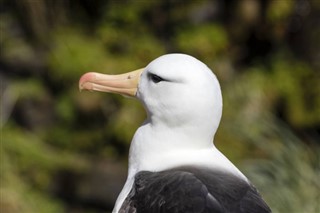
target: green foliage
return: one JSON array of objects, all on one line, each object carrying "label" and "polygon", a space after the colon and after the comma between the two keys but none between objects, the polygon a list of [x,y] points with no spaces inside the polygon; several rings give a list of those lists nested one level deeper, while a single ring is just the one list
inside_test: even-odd
[{"label": "green foliage", "polygon": [[319,172],[319,160],[320,150],[315,141],[309,146],[308,146],[291,132],[287,127],[278,122],[273,122],[274,126],[270,126],[270,122],[266,122],[263,126],[259,135],[249,139],[257,144],[263,151],[269,155],[268,159],[262,160],[256,160],[248,161],[244,166],[246,173],[264,196],[268,203],[272,208],[274,213],[281,212],[291,212],[295,213],[304,212],[318,212],[320,209],[318,199],[320,195]]},{"label": "green foliage", "polygon": [[105,57],[105,53],[102,45],[97,41],[95,39],[85,35],[80,31],[68,29],[61,29],[54,33],[53,38],[52,44],[52,48],[53,48],[48,57],[48,67],[52,70],[51,75],[54,80],[62,82],[71,82],[76,76],[80,76],[85,72],[91,70],[102,70],[104,65]]},{"label": "green foliage", "polygon": [[[144,29],[139,29],[131,30],[131,25],[126,28],[118,28],[109,24],[101,26],[98,30],[98,38],[104,45],[108,53],[108,69],[110,69],[114,72],[124,72],[123,70],[133,69],[131,68],[135,66],[140,67],[146,65],[145,61],[149,61],[158,56],[165,53],[164,46]],[[127,55],[132,56],[131,60],[128,60]],[[120,61],[120,66],[117,62]]]},{"label": "green foliage", "polygon": [[228,45],[228,37],[225,31],[221,26],[217,25],[212,25],[208,25],[200,26],[189,28],[178,33],[176,40],[177,45],[181,51],[194,55],[201,58],[206,58],[207,55],[213,58],[219,57],[219,55],[223,54],[226,49]]},{"label": "green foliage", "polygon": [[289,17],[292,13],[294,8],[294,2],[291,0],[282,1],[278,1],[274,0],[276,1],[271,1],[271,3],[270,3],[267,11],[267,15],[268,19],[272,22],[283,21]]},{"label": "green foliage", "polygon": [[70,153],[60,152],[45,144],[35,135],[12,126],[11,124],[7,124],[1,131],[1,172],[0,176],[1,186],[1,200],[0,205],[2,210],[9,213],[14,212],[62,212],[63,208],[60,201],[48,194],[49,189],[52,185],[55,171],[62,168],[69,169],[80,172],[87,168],[87,164],[81,158]]},{"label": "green foliage", "polygon": [[40,100],[48,96],[46,89],[42,82],[38,79],[34,78],[29,78],[31,79],[18,80],[14,81],[10,86],[10,90],[12,93],[12,95],[18,96],[21,98],[25,99],[29,99],[31,98]]},{"label": "green foliage", "polygon": [[315,72],[306,64],[298,61],[292,62],[289,60],[284,59],[281,57],[275,60],[272,67],[272,75],[269,81],[275,88],[279,96],[278,98],[283,98],[286,104],[286,115],[291,124],[295,126],[310,126],[314,125],[319,122],[320,118],[320,97],[318,94],[320,90],[320,86],[319,83],[320,77],[317,72]]}]

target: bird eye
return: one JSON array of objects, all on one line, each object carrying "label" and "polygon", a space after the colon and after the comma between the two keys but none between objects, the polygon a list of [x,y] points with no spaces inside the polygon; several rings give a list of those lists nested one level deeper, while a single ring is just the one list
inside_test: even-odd
[{"label": "bird eye", "polygon": [[160,83],[158,82],[165,80],[163,78],[159,77],[159,76],[154,74],[150,74],[150,79],[155,83]]}]

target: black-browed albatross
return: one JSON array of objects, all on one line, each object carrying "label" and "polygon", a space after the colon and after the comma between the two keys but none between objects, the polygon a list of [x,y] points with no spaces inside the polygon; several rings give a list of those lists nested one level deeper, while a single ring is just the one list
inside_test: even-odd
[{"label": "black-browed albatross", "polygon": [[147,119],[137,130],[132,140],[129,153],[129,164],[127,180],[116,202],[113,212],[118,213],[130,212],[141,213],[153,213],[157,212],[172,213],[205,212],[220,213],[262,213],[271,211],[252,184],[213,144],[213,139],[220,122],[222,111],[222,97],[219,82],[211,70],[202,62],[191,56],[183,54],[168,54],[157,58],[144,68],[121,75],[109,75],[92,72],[84,74],[79,81],[80,90],[92,90],[116,93],[137,98],[142,102],[147,112]]}]

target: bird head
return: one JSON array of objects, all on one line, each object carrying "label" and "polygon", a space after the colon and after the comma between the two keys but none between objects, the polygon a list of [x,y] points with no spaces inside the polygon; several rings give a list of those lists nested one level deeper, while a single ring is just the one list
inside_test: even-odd
[{"label": "bird head", "polygon": [[116,75],[110,75],[92,72],[84,74],[80,79],[79,84],[80,90],[91,90],[115,93],[136,98],[142,102],[147,112],[148,117],[147,121],[162,128],[173,129],[182,129],[185,131],[190,131],[190,134],[205,135],[212,138],[214,135],[219,124],[222,112],[222,97],[219,83],[216,77],[208,67],[202,62],[191,56],[183,54],[168,54],[155,59],[144,68],[124,74]]}]

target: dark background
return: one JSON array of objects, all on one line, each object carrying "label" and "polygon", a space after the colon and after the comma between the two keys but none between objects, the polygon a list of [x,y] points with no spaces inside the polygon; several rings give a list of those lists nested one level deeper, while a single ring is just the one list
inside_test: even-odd
[{"label": "dark background", "polygon": [[146,115],[138,101],[114,95],[78,91],[78,80],[83,73],[90,71],[110,73],[122,73],[146,66],[150,61],[165,53],[180,52],[192,55],[206,63],[216,74],[221,84],[224,100],[224,110],[221,124],[215,139],[216,146],[253,181],[274,212],[311,213],[319,212],[320,186],[319,180],[320,112],[320,2],[316,0],[244,0],[240,1],[204,0],[125,1],[97,0],[0,0],[1,47],[0,66],[1,94],[1,189],[0,211],[4,213],[64,212],[85,213],[110,212],[126,178],[128,148],[135,130],[143,121]]}]

